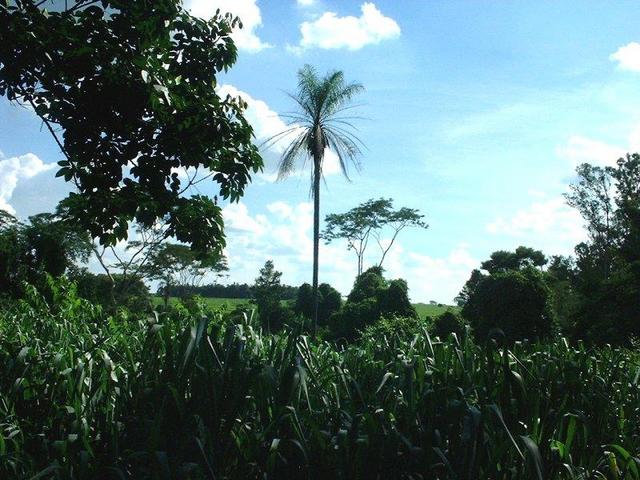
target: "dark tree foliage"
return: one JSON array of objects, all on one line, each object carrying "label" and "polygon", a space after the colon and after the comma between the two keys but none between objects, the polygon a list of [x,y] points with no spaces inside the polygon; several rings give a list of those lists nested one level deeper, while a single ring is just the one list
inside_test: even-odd
[{"label": "dark tree foliage", "polygon": [[442,339],[448,338],[454,332],[459,339],[463,338],[466,333],[465,323],[462,317],[459,313],[449,310],[447,310],[433,319],[431,330],[432,334]]},{"label": "dark tree foliage", "polygon": [[[186,297],[195,295],[207,298],[227,298],[248,299],[252,299],[251,285],[245,283],[241,284],[235,282],[228,284],[220,284],[216,283],[199,285],[174,285],[169,287],[169,296],[174,297]],[[297,297],[298,287],[287,285],[281,285],[281,295],[280,300],[295,300]],[[161,294],[164,292],[157,292]]]},{"label": "dark tree foliage", "polygon": [[477,339],[485,341],[492,330],[501,329],[508,342],[527,339],[531,341],[540,340],[552,334],[555,322],[552,306],[552,294],[545,281],[543,273],[533,267],[527,267],[520,270],[511,270],[495,273],[486,277],[480,282],[462,310],[463,317],[469,322]]},{"label": "dark tree foliage", "polygon": [[77,287],[77,292],[79,296],[90,301],[95,304],[100,305],[108,311],[112,311],[120,307],[126,307],[129,312],[140,313],[150,312],[153,307],[148,287],[141,279],[133,277],[126,277],[119,274],[113,274],[111,279],[105,274],[95,274],[85,271],[76,273],[72,278]]},{"label": "dark tree foliage", "polygon": [[268,260],[260,270],[252,289],[253,300],[257,307],[257,310],[261,323],[267,332],[271,332],[276,331],[286,324],[293,322],[293,313],[290,308],[281,304],[282,290],[281,278],[282,273],[275,270],[274,264],[272,260]]},{"label": "dark tree foliage", "polygon": [[329,327],[333,336],[351,341],[355,340],[367,326],[375,323],[382,318],[386,318],[390,321],[395,317],[418,318],[417,312],[409,300],[407,282],[401,279],[389,281],[384,279],[382,267],[371,267],[355,279],[354,286],[341,310],[330,317],[329,322]]},{"label": "dark tree foliage", "polygon": [[615,167],[597,167],[586,164],[577,167],[578,178],[567,196],[568,203],[577,209],[585,221],[589,236],[588,240],[576,246],[576,267],[571,283],[574,293],[571,301],[577,306],[573,309],[570,326],[574,336],[598,343],[606,342],[620,344],[629,344],[632,338],[640,335],[640,303],[638,295],[640,291],[640,277],[638,270],[640,259],[640,155],[633,153],[617,160]]},{"label": "dark tree foliage", "polygon": [[222,212],[216,201],[201,195],[188,196],[189,187],[208,178],[215,180],[224,199],[238,201],[250,179],[250,174],[262,168],[262,161],[252,141],[252,129],[243,116],[246,105],[240,98],[220,98],[216,92],[216,76],[235,63],[237,50],[229,34],[239,19],[217,13],[209,22],[190,16],[178,0],[158,0],[151,2],[120,0],[50,2],[35,0],[0,2],[0,94],[15,102],[29,105],[42,120],[57,142],[64,156],[57,175],[74,184],[76,190],[64,202],[67,210],[80,226],[106,246],[126,238],[130,221],[149,228],[159,219],[167,219],[166,234],[201,251],[220,251],[224,244]]},{"label": "dark tree foliage", "polygon": [[545,255],[540,251],[528,247],[520,246],[514,252],[504,251],[500,250],[492,253],[490,259],[481,264],[481,268],[491,273],[504,272],[510,270],[518,270],[530,266],[539,267],[543,267],[547,262]]},{"label": "dark tree foliage", "polygon": [[14,296],[21,296],[24,282],[40,287],[44,284],[46,275],[57,277],[67,273],[72,273],[77,269],[76,261],[86,261],[91,250],[90,238],[83,232],[77,230],[65,220],[54,214],[40,214],[30,217],[27,223],[22,223],[6,212],[0,210],[0,292]]},{"label": "dark tree foliage", "polygon": [[[525,246],[520,246],[513,252],[501,250],[493,252],[488,260],[482,262],[481,269],[490,274],[515,270],[521,270],[530,267],[537,267],[541,268],[545,266],[548,260],[542,252]],[[461,291],[455,299],[457,305],[464,306],[475,291],[477,287],[487,275],[478,269],[474,269]]]},{"label": "dark tree foliage", "polygon": [[475,291],[480,282],[486,277],[479,269],[474,269],[471,273],[470,277],[467,281],[463,287],[461,291],[455,299],[457,306],[464,306],[468,301],[471,296]]},{"label": "dark tree foliage", "polygon": [[576,261],[573,257],[557,256],[552,256],[545,274],[546,281],[553,293],[553,307],[560,327],[568,334],[571,330],[573,321],[581,303],[583,301],[576,287],[577,273]]},{"label": "dark tree foliage", "polygon": [[[340,293],[328,284],[324,283],[319,285],[318,322],[318,326],[326,326],[329,318],[332,314],[340,310],[342,303],[342,298]],[[311,284],[305,283],[298,288],[294,309],[295,312],[308,320],[313,320],[313,315],[314,304],[313,297],[313,290]]]}]

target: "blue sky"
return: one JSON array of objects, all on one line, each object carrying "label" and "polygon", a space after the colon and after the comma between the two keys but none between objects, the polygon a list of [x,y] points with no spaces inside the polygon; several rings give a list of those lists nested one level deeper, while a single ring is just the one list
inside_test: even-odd
[{"label": "blue sky", "polygon": [[[494,250],[514,248],[521,244],[543,249],[548,254],[569,253],[584,236],[579,217],[561,199],[578,163],[610,164],[627,151],[640,150],[640,44],[640,9],[632,1],[562,2],[427,1],[219,0],[188,0],[192,13],[205,17],[220,7],[242,16],[245,28],[235,34],[240,50],[238,63],[219,81],[223,92],[241,95],[249,102],[248,115],[259,138],[277,132],[284,124],[276,113],[290,111],[293,106],[284,92],[295,90],[297,69],[309,62],[321,73],[334,69],[343,70],[347,80],[362,82],[366,90],[359,99],[358,135],[367,147],[361,159],[363,170],[348,183],[331,166],[321,198],[323,214],[345,211],[368,198],[392,197],[396,205],[419,208],[431,226],[427,231],[404,231],[386,264],[389,276],[407,278],[413,300],[451,302],[472,270]],[[231,281],[252,281],[263,262],[271,257],[287,283],[299,284],[311,278],[311,215],[307,171],[282,182],[272,181],[279,148],[264,152],[268,169],[253,182],[240,204],[225,207]],[[67,190],[51,165],[62,157],[32,112],[0,100],[0,204],[22,217],[52,208]],[[321,250],[321,278],[347,293],[355,275],[355,257],[338,242]],[[204,193],[215,193],[213,186],[201,188]],[[376,260],[373,249],[368,262]]]}]

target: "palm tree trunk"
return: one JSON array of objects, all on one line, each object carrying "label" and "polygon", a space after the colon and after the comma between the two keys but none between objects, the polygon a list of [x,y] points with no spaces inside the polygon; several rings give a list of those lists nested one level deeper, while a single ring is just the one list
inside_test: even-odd
[{"label": "palm tree trunk", "polygon": [[320,203],[320,188],[321,166],[321,158],[317,151],[314,157],[314,171],[313,188],[314,206],[313,259],[313,280],[312,284],[313,292],[313,313],[312,336],[315,337],[317,328],[318,312],[319,301],[318,296],[318,282],[319,260],[319,243]]}]

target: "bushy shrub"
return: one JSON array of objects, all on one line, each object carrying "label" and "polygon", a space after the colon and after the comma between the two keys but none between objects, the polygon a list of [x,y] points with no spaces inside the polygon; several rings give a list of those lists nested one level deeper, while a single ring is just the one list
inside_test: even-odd
[{"label": "bushy shrub", "polygon": [[383,317],[391,319],[395,317],[419,318],[408,297],[408,287],[406,281],[401,279],[386,281],[382,275],[382,269],[378,267],[372,267],[357,277],[354,286],[341,310],[330,317],[329,322],[330,329],[335,338],[341,338],[351,341],[355,340],[367,326],[373,324]]},{"label": "bushy shrub", "polygon": [[[326,326],[331,315],[339,310],[342,304],[342,298],[340,293],[328,284],[324,283],[319,285],[318,290],[318,326]],[[293,311],[310,321],[313,317],[313,290],[311,284],[305,283],[299,287]]]},{"label": "bushy shrub", "polygon": [[493,274],[486,277],[479,283],[462,310],[463,317],[471,324],[475,337],[482,341],[486,340],[489,332],[497,328],[504,332],[505,338],[509,342],[526,339],[533,341],[547,337],[554,331],[555,324],[552,306],[551,292],[544,280],[543,274],[532,266],[519,271],[512,270]]},{"label": "bushy shrub", "polygon": [[149,290],[142,280],[135,278],[126,278],[121,275],[116,274],[112,275],[113,281],[105,274],[94,274],[84,271],[77,274],[73,279],[77,285],[78,296],[100,305],[110,311],[120,307],[124,307],[132,312],[145,313],[149,313],[153,308],[151,297]]},{"label": "bushy shrub", "polygon": [[346,302],[340,311],[332,315],[329,320],[329,327],[333,337],[351,341],[355,340],[366,326],[373,323],[379,319],[379,311],[376,297],[364,299],[358,302]]},{"label": "bushy shrub", "polygon": [[458,338],[460,339],[464,337],[466,333],[466,325],[461,315],[458,313],[451,310],[447,310],[434,318],[431,327],[431,333],[436,336],[442,339],[448,338],[451,334],[455,333]]},{"label": "bushy shrub", "polygon": [[371,267],[358,276],[350,293],[347,298],[347,302],[359,302],[363,300],[377,296],[378,292],[386,287],[386,283],[383,276],[383,271],[381,267]]},{"label": "bushy shrub", "polygon": [[396,337],[405,340],[410,339],[416,335],[423,335],[427,324],[425,320],[412,316],[405,317],[401,316],[394,316],[390,317],[384,317],[372,324],[365,327],[362,333],[361,342],[375,342],[381,340],[382,338],[391,339]]},{"label": "bushy shrub", "polygon": [[397,279],[389,282],[387,287],[378,291],[379,308],[381,315],[389,318],[393,316],[404,317],[417,317],[416,311],[409,299],[408,292],[408,286],[406,281],[402,279]]},{"label": "bushy shrub", "polygon": [[640,261],[635,261],[613,272],[611,276],[600,284],[591,297],[584,299],[575,316],[575,329],[574,334],[577,338],[584,339],[597,344],[607,343],[619,345],[630,345],[633,338],[640,337]]}]

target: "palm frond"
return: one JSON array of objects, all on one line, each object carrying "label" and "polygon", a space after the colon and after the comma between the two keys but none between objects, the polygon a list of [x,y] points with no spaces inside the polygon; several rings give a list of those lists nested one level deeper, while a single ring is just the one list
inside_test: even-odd
[{"label": "palm frond", "polygon": [[359,106],[350,104],[351,100],[364,89],[361,84],[355,83],[346,84],[342,71],[332,71],[320,78],[313,66],[305,65],[298,71],[298,88],[295,94],[287,93],[296,105],[295,111],[280,114],[288,123],[289,128],[269,138],[263,145],[272,145],[300,130],[299,134],[288,144],[281,156],[278,169],[278,180],[282,180],[291,174],[296,168],[298,161],[302,160],[303,167],[313,156],[318,144],[323,148],[319,158],[314,159],[314,168],[318,168],[318,172],[311,171],[312,185],[314,175],[319,175],[324,180],[323,168],[324,150],[329,149],[337,155],[341,170],[348,180],[351,165],[360,170],[360,164],[357,159],[361,154],[361,147],[365,148],[363,143],[355,134],[356,129],[349,121],[360,118],[343,114]]}]

